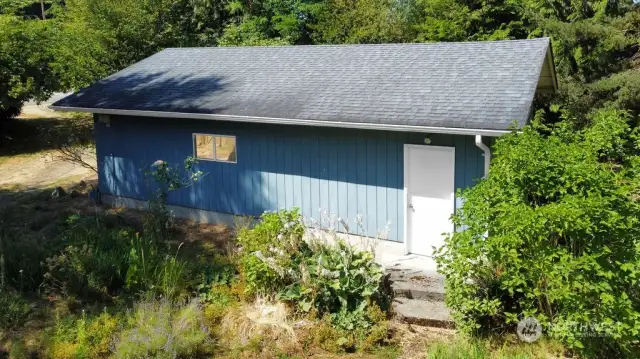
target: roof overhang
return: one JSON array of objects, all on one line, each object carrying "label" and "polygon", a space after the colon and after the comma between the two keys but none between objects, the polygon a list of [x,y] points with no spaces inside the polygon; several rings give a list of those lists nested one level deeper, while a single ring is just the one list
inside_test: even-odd
[{"label": "roof overhang", "polygon": [[131,110],[73,107],[55,106],[49,106],[50,109],[57,111],[77,112],[113,115],[151,117],[227,121],[268,124],[293,125],[328,127],[360,129],[426,133],[441,134],[464,135],[477,135],[497,137],[511,132],[512,131],[483,129],[458,128],[402,125],[367,123],[333,121],[311,120],[276,118],[228,115],[195,113],[155,111]]},{"label": "roof overhang", "polygon": [[540,75],[536,89],[536,93],[557,93],[558,89],[558,84],[557,79],[554,58],[553,53],[550,42],[540,71]]}]

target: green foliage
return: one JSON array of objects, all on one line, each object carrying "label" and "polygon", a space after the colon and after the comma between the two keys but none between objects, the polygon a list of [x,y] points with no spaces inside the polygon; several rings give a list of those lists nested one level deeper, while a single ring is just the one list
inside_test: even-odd
[{"label": "green foliage", "polygon": [[317,23],[313,25],[314,33],[314,39],[319,43],[339,44],[344,43],[378,43],[401,42],[409,37],[407,33],[412,31],[403,22],[402,8],[395,7],[394,2],[386,0],[359,0],[355,1],[343,0],[329,0],[322,3],[316,12]]},{"label": "green foliage", "polygon": [[99,315],[95,316],[88,316],[83,313],[81,317],[78,318],[71,316],[66,317],[57,321],[54,327],[49,329],[47,335],[47,356],[53,359],[59,359],[106,358],[110,357],[112,343],[121,326],[122,317],[111,315],[105,311]]},{"label": "green foliage", "polygon": [[0,288],[0,328],[5,329],[15,329],[21,327],[32,316],[34,307],[30,302],[26,300],[18,293],[8,288]]},{"label": "green foliage", "polygon": [[149,169],[144,170],[145,177],[154,181],[148,184],[148,188],[156,188],[150,196],[149,202],[148,211],[143,218],[143,229],[145,236],[152,241],[161,242],[168,240],[170,235],[169,231],[171,216],[169,211],[166,206],[167,198],[170,192],[184,188],[192,185],[203,177],[205,173],[194,168],[199,161],[193,157],[187,157],[184,161],[183,168],[169,165],[166,161],[160,160],[153,163]]},{"label": "green foliage", "polygon": [[47,99],[55,91],[66,90],[85,86],[108,73],[101,61],[105,58],[106,52],[91,38],[95,31],[82,22],[73,22],[62,16],[45,21],[24,17],[17,15],[24,2],[4,1],[0,4],[0,58],[5,59],[0,64],[0,121],[17,115],[24,102],[31,100],[41,101]]},{"label": "green foliage", "polygon": [[228,258],[218,255],[208,264],[197,269],[200,276],[197,288],[200,293],[201,300],[208,302],[215,301],[218,295],[216,288],[230,286],[236,282],[237,270],[234,264]]},{"label": "green foliage", "polygon": [[360,329],[366,333],[379,319],[370,317],[369,309],[380,306],[386,311],[390,303],[385,275],[381,267],[373,261],[372,253],[357,250],[335,237],[335,244],[331,244],[319,239],[312,239],[309,243],[303,240],[305,230],[298,209],[289,211],[267,212],[262,216],[262,221],[252,229],[244,228],[238,232],[238,242],[242,248],[242,255],[240,259],[240,271],[249,293],[279,293],[279,298],[294,303],[301,313],[315,313],[321,317],[327,315],[337,329],[345,331]]},{"label": "green foliage", "polygon": [[501,347],[496,350],[491,350],[485,342],[462,339],[451,343],[440,342],[428,347],[426,358],[429,359],[516,359],[529,359],[546,357],[546,353],[523,349],[513,345]]},{"label": "green foliage", "polygon": [[30,355],[23,341],[19,340],[16,340],[12,341],[11,346],[9,353],[9,358],[14,359],[29,359]]},{"label": "green foliage", "polygon": [[107,228],[98,218],[74,216],[69,217],[65,230],[61,234],[61,241],[64,247],[60,252],[52,255],[45,261],[47,271],[45,277],[48,287],[69,295],[108,297],[117,294],[124,285],[129,264],[129,244],[136,234],[131,230]]},{"label": "green foliage", "polygon": [[335,353],[353,352],[358,351],[373,352],[392,343],[391,338],[389,323],[386,319],[386,315],[376,306],[370,306],[367,312],[369,320],[364,326],[347,329],[335,325],[334,321],[329,315],[325,315],[310,331],[309,336],[314,345],[330,352]]},{"label": "green foliage", "polygon": [[10,285],[22,291],[33,291],[37,289],[43,281],[46,270],[41,264],[47,257],[51,255],[57,245],[58,240],[49,240],[39,237],[33,238],[25,235],[20,231],[14,232],[3,229],[0,222],[0,247],[2,263],[2,280],[5,285]]},{"label": "green foliage", "polygon": [[147,239],[130,229],[109,228],[102,221],[95,217],[81,217],[76,215],[69,218],[67,227],[61,235],[64,247],[61,251],[50,256],[45,262],[47,270],[45,276],[47,287],[51,290],[59,291],[67,295],[74,295],[83,298],[95,297],[109,299],[124,292],[136,294],[156,294],[171,297],[181,295],[187,284],[184,278],[186,274],[185,262],[169,254],[170,248],[155,241]]},{"label": "green foliage", "polygon": [[184,305],[176,305],[167,300],[157,301],[152,300],[137,303],[133,312],[128,319],[127,329],[121,333],[116,343],[113,358],[123,358],[130,359],[151,357],[156,358],[193,357],[195,356],[209,353],[211,349],[208,332],[204,326],[204,319],[201,306],[197,301],[192,301]]},{"label": "green foliage", "polygon": [[638,201],[639,185],[638,131],[629,129],[626,113],[610,109],[592,116],[590,127],[577,132],[567,121],[552,128],[527,127],[520,133],[513,133],[498,140],[495,146],[496,155],[489,177],[463,193],[464,205],[454,216],[456,226],[465,230],[454,233],[446,241],[447,245],[437,257],[439,268],[446,277],[447,301],[460,328],[472,332],[482,329],[499,328],[503,323],[512,324],[530,315],[539,320],[548,334],[586,353],[606,353],[619,356],[628,355],[634,350],[634,342],[640,332],[640,302],[638,282],[640,260],[639,229],[640,207]]},{"label": "green foliage", "polygon": [[526,38],[528,33],[526,28],[527,20],[523,13],[523,6],[522,1],[506,0],[494,1],[426,0],[420,0],[418,3],[422,12],[420,17],[421,22],[416,25],[418,31],[417,38],[421,41],[454,41],[477,40],[498,40],[520,38]]},{"label": "green foliage", "polygon": [[58,84],[55,74],[49,65],[54,61],[50,43],[54,41],[49,23],[41,21],[27,21],[13,15],[0,13],[0,56],[4,61],[0,62],[0,122],[17,114],[23,103],[29,100],[44,100],[54,91],[58,89]]},{"label": "green foliage", "polygon": [[297,280],[283,291],[282,298],[296,302],[301,311],[308,312],[313,309],[321,315],[329,312],[335,326],[341,329],[352,330],[359,328],[368,328],[372,321],[366,316],[366,310],[370,303],[379,303],[386,309],[390,303],[384,288],[385,276],[383,269],[373,261],[371,252],[359,251],[339,240],[335,245],[321,244],[312,244],[310,253],[294,264],[293,268],[299,268],[294,276]]},{"label": "green foliage", "polygon": [[153,240],[148,240],[136,234],[132,239],[129,253],[127,270],[125,283],[128,290],[134,293],[163,295],[170,298],[183,294],[187,284],[184,279],[186,275],[186,263],[176,256],[170,256],[166,248],[160,246],[158,242]]},{"label": "green foliage", "polygon": [[239,265],[241,275],[246,283],[247,294],[265,293],[276,292],[288,284],[280,278],[284,275],[283,268],[289,266],[290,258],[282,258],[282,263],[268,263],[263,260],[263,254],[275,251],[282,253],[294,253],[298,250],[297,246],[302,240],[304,229],[298,209],[275,212],[265,212],[261,217],[261,222],[251,229],[247,227],[238,229],[237,241],[242,251]]}]

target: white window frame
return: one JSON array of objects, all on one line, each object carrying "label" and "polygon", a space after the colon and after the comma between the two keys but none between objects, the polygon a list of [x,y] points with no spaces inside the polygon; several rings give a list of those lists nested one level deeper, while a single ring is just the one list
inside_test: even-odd
[{"label": "white window frame", "polygon": [[[225,135],[206,133],[193,133],[192,136],[193,155],[197,160],[206,161],[225,163],[231,163],[236,164],[238,160],[237,147],[237,137],[233,135]],[[235,145],[235,161],[224,160],[220,160],[216,159],[216,137],[233,138]],[[213,159],[206,158],[202,158],[197,156],[196,142],[196,136],[209,136],[213,137],[212,145],[213,147]]]}]

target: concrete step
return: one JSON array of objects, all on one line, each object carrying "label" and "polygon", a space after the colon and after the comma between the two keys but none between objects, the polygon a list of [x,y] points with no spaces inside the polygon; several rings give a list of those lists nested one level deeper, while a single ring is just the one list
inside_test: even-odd
[{"label": "concrete step", "polygon": [[444,301],[445,296],[444,283],[442,278],[438,277],[423,277],[419,280],[414,279],[412,280],[399,280],[401,279],[392,280],[392,286],[395,296],[410,299],[419,299],[439,301]]},{"label": "concrete step", "polygon": [[443,301],[445,296],[444,277],[436,272],[429,272],[404,268],[388,268],[387,271],[390,275],[391,284],[396,297],[402,297],[412,299],[438,300]]},{"label": "concrete step", "polygon": [[393,308],[396,314],[397,318],[401,321],[411,324],[452,329],[456,326],[451,318],[449,309],[445,305],[443,301],[437,300],[415,299],[403,298],[394,298]]},{"label": "concrete step", "polygon": [[454,325],[449,311],[444,302],[445,296],[444,277],[438,273],[435,263],[432,258],[412,255],[399,258],[392,262],[386,263],[385,268],[390,277],[391,283],[395,296],[393,307],[398,319],[404,322],[417,325],[447,328],[453,328]]}]

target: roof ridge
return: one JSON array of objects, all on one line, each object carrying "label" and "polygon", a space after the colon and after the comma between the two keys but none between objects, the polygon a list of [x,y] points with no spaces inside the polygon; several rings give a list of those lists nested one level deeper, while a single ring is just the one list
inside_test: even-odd
[{"label": "roof ridge", "polygon": [[478,40],[470,41],[445,41],[423,42],[391,43],[369,44],[321,44],[299,45],[275,45],[253,46],[203,46],[199,47],[195,46],[183,47],[167,47],[160,51],[171,50],[196,49],[247,49],[282,48],[304,48],[335,47],[370,47],[413,46],[417,45],[424,46],[445,46],[458,45],[481,44],[511,43],[518,42],[535,42],[543,40],[550,41],[550,37],[539,37],[541,38],[521,39],[491,40],[486,40],[482,41]]}]

